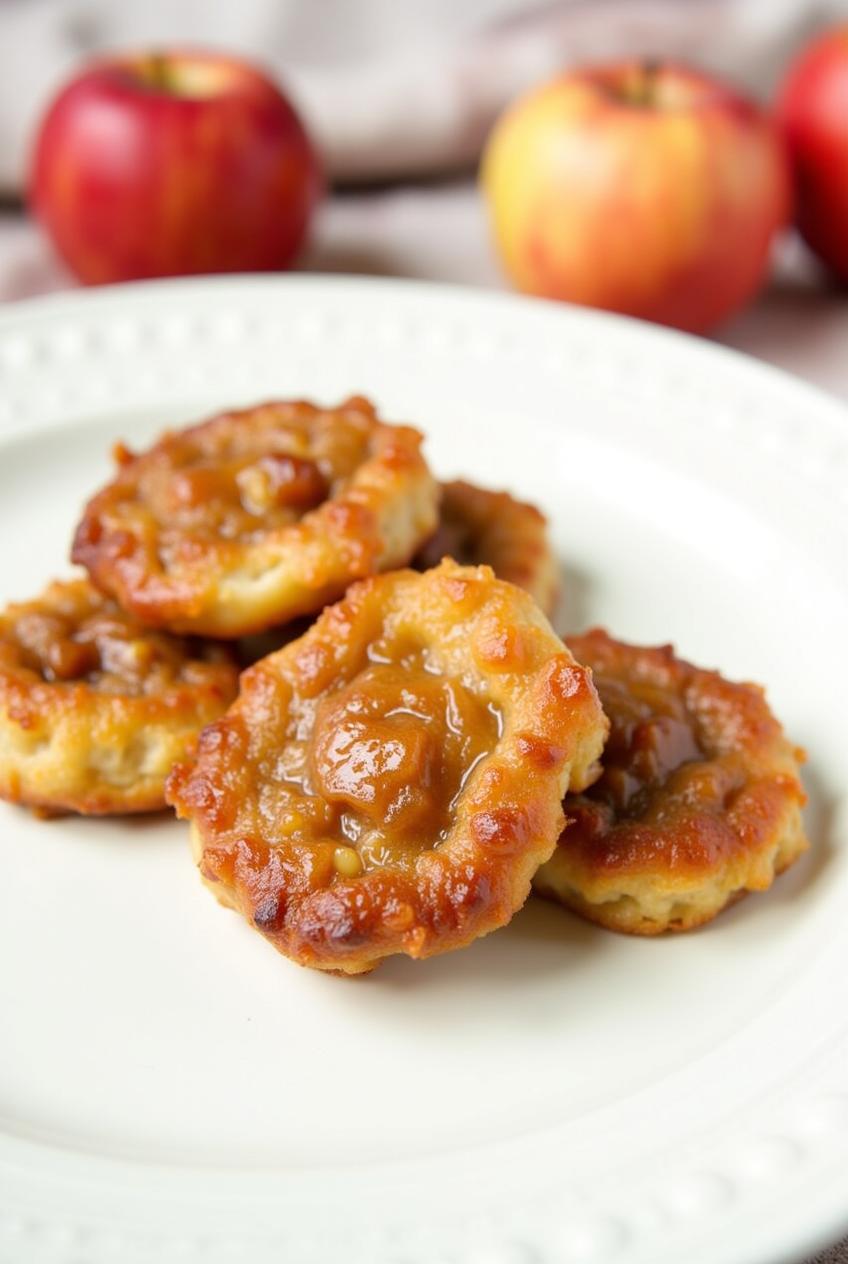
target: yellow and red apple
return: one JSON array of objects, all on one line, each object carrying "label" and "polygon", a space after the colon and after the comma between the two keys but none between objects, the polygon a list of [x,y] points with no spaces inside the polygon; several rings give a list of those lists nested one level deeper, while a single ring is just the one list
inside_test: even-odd
[{"label": "yellow and red apple", "polygon": [[797,189],[797,223],[808,244],[844,281],[848,281],[848,24],[823,34],[803,51],[788,73],[778,101],[778,113],[789,147]]},{"label": "yellow and red apple", "polygon": [[750,301],[767,273],[773,237],[790,216],[791,198],[787,158],[777,129],[758,107],[713,78],[687,67],[633,61],[567,72],[515,102],[498,121],[483,153],[482,178],[496,244],[507,272],[517,287],[528,293],[618,311],[692,331],[707,331]]},{"label": "yellow and red apple", "polygon": [[289,265],[302,242],[321,187],[320,167],[306,132],[292,105],[264,74],[249,64],[213,53],[183,52],[118,56],[93,64],[59,93],[43,120],[33,153],[30,202],[63,258],[82,281],[94,283],[179,274],[277,269]]}]

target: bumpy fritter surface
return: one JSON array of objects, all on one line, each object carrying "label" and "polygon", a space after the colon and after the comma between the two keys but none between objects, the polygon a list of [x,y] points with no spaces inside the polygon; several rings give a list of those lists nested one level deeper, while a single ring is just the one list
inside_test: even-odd
[{"label": "bumpy fritter surface", "polygon": [[237,693],[238,670],[227,648],[201,644],[144,629],[84,579],[52,582],[37,600],[10,605],[0,613],[0,797],[42,809],[95,814],[144,812],[165,808],[164,780],[175,762],[185,757],[202,727],[223,712]]},{"label": "bumpy fritter surface", "polygon": [[435,533],[417,553],[412,565],[420,571],[434,566],[447,555],[462,565],[490,565],[497,577],[522,587],[531,594],[546,615],[553,615],[559,591],[558,567],[548,539],[546,518],[535,506],[514,499],[509,493],[492,491],[460,480],[442,484],[439,523]]},{"label": "bumpy fritter surface", "polygon": [[568,795],[564,805],[568,823],[553,856],[537,873],[533,887],[609,929],[645,935],[687,930],[711,920],[724,907],[748,891],[762,891],[808,847],[799,813],[805,798],[797,767],[804,754],[790,745],[758,686],[729,682],[713,671],[702,670],[676,657],[670,647],[642,648],[615,641],[600,629],[567,640],[577,660],[591,667],[611,728],[602,759],[603,775],[586,793]]},{"label": "bumpy fritter surface", "polygon": [[72,557],[88,569],[95,584],[148,625],[230,638],[252,633],[316,610],[340,596],[353,580],[406,563],[436,525],[438,490],[420,452],[421,436],[415,429],[381,423],[367,399],[351,398],[337,408],[323,408],[301,401],[268,403],[241,411],[225,413],[190,428],[164,435],[148,452],[135,456],[120,448],[116,453],[120,467],[115,479],[89,502],[75,536]]},{"label": "bumpy fritter surface", "polygon": [[449,560],[423,574],[401,571],[357,583],[301,637],[243,673],[239,698],[226,715],[203,731],[196,760],[173,771],[167,793],[180,816],[190,819],[201,874],[223,902],[234,906],[282,952],[303,965],[348,973],[366,972],[388,954],[403,953],[419,958],[458,948],[506,923],[527,897],[533,872],[551,854],[562,825],[561,788],[589,783],[607,728],[589,672],[576,664],[527,593],[495,579],[489,567],[464,568]]}]

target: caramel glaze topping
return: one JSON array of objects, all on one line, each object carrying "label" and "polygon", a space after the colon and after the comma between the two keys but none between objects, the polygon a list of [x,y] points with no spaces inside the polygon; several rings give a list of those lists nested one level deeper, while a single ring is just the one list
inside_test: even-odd
[{"label": "caramel glaze topping", "polygon": [[588,785],[607,728],[589,673],[575,662],[528,594],[496,579],[488,567],[464,568],[449,560],[422,574],[402,569],[353,584],[342,601],[328,607],[304,635],[242,673],[239,697],[224,717],[203,730],[195,759],[174,768],[166,792],[179,815],[190,820],[199,871],[221,900],[238,908],[279,950],[304,965],[359,974],[395,952],[419,958],[461,947],[505,923],[527,897],[532,873],[550,854],[563,823],[562,797],[566,784]]},{"label": "caramel glaze topping", "polygon": [[267,769],[267,811],[290,820],[300,818],[292,837],[294,841],[332,844],[335,873],[344,878],[387,865],[413,867],[417,853],[437,846],[450,828],[454,802],[475,764],[494,748],[500,733],[500,715],[459,681],[437,674],[429,667],[425,650],[384,640],[369,648],[368,665],[348,683],[316,703],[306,700],[292,710],[288,739],[275,767]]},{"label": "caramel glaze topping", "polygon": [[413,562],[416,569],[425,570],[438,565],[443,557],[449,556],[462,565],[474,565],[480,561],[480,552],[478,535],[470,521],[450,512],[443,506],[437,530],[419,550]]},{"label": "caramel glaze topping", "polygon": [[48,683],[83,682],[100,692],[134,696],[160,693],[173,683],[204,685],[210,669],[206,661],[224,660],[226,653],[192,639],[149,632],[123,613],[111,602],[81,582],[55,586],[52,604],[25,603],[8,609],[0,642],[0,666],[22,668]]},{"label": "caramel glaze topping", "polygon": [[546,519],[535,506],[514,499],[509,493],[489,490],[461,480],[442,484],[438,526],[433,536],[420,547],[411,564],[418,570],[426,570],[437,565],[442,557],[449,556],[463,565],[487,564],[491,566],[496,575],[528,591],[546,614],[550,615],[555,605],[559,587],[558,568],[548,540]]},{"label": "caramel glaze topping", "polygon": [[587,791],[568,795],[563,806],[569,823],[561,840],[573,862],[594,873],[607,871],[712,873],[722,857],[754,850],[754,837],[770,838],[784,814],[805,801],[797,766],[803,754],[790,746],[757,685],[730,682],[715,672],[700,669],[677,657],[670,646],[639,647],[617,642],[599,628],[567,641],[576,657],[593,669],[595,683],[611,727],[602,758],[602,775]]},{"label": "caramel glaze topping", "polygon": [[626,681],[597,671],[594,679],[611,726],[604,752],[602,775],[588,793],[591,797],[607,803],[619,817],[638,817],[644,812],[653,793],[665,784],[673,772],[688,762],[704,759],[705,753],[699,742],[696,728],[687,712],[683,697],[650,681]]},{"label": "caramel glaze topping", "polygon": [[[232,425],[214,424],[172,436],[165,460],[149,459],[140,474],[139,496],[157,521],[167,525],[171,532],[190,532],[244,542],[272,528],[290,525],[327,499],[367,456],[369,437],[367,426],[355,411],[332,415],[304,407],[300,411],[270,404],[256,410],[253,428],[234,433]],[[132,454],[117,448],[115,454],[121,466],[133,462]]]},{"label": "caramel glaze topping", "polygon": [[335,408],[322,408],[304,401],[275,401],[218,415],[182,431],[168,432],[138,456],[119,445],[114,454],[120,468],[114,478],[89,500],[75,534],[71,559],[85,567],[95,584],[148,626],[228,638],[259,633],[301,615],[314,613],[342,595],[352,581],[404,563],[435,524],[437,487],[420,452],[422,436],[412,428],[381,423],[369,401],[354,396]]}]

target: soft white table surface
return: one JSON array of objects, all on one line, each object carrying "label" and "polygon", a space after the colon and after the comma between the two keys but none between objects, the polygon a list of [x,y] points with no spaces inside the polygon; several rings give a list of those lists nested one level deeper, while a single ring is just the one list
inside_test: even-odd
[{"label": "soft white table surface", "polygon": [[[505,285],[489,245],[482,205],[470,181],[438,186],[383,189],[374,192],[337,194],[327,201],[316,224],[310,245],[299,266],[310,271],[402,276],[499,288]],[[829,285],[798,240],[790,236],[779,247],[772,281],[755,305],[720,332],[720,341],[778,365],[848,401],[848,291]],[[22,212],[0,211],[0,302],[59,291],[73,286],[72,280],[56,261],[46,240]],[[811,1260],[807,1264],[848,1264],[848,1240]]]}]

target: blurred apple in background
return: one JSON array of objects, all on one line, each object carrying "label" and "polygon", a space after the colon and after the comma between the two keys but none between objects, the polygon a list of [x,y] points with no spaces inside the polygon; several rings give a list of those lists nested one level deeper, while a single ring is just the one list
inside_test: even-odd
[{"label": "blurred apple in background", "polygon": [[320,166],[306,133],[292,106],[269,79],[251,65],[220,55],[180,51],[120,56],[93,64],[59,94],[45,116],[35,146],[30,189],[31,204],[62,256],[81,281],[96,283],[178,274],[279,269],[289,264],[299,249],[321,189]]},{"label": "blurred apple in background", "polygon": [[843,280],[848,281],[848,29],[848,25],[825,34],[808,47],[790,69],[778,101],[777,113],[785,132],[796,181],[798,226],[810,246]]},{"label": "blurred apple in background", "polygon": [[555,79],[514,103],[496,124],[484,153],[482,176],[497,245],[508,274],[519,288],[532,294],[610,309],[692,331],[706,332],[748,302],[759,289],[767,271],[773,237],[790,216],[790,183],[782,140],[763,112],[720,82],[689,68],[645,61],[579,69]]}]

